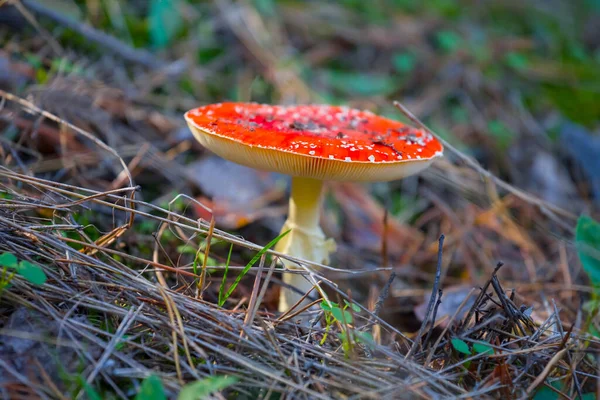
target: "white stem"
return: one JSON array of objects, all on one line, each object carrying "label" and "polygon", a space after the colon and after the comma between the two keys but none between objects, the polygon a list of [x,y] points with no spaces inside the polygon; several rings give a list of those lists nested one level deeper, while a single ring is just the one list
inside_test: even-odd
[{"label": "white stem", "polygon": [[[278,242],[275,248],[276,251],[299,258],[319,263],[329,263],[329,253],[335,250],[335,243],[330,239],[326,239],[324,234],[319,225],[319,219],[321,203],[323,182],[315,179],[293,177],[288,217],[281,231],[291,230],[288,234]],[[314,287],[309,280],[300,274],[288,273],[283,276],[284,282],[296,288],[304,294]],[[279,304],[279,311],[284,312],[288,310],[299,301],[302,296],[294,291],[282,287]],[[297,264],[283,260],[288,269],[301,269]],[[306,299],[303,304],[309,303]]]}]

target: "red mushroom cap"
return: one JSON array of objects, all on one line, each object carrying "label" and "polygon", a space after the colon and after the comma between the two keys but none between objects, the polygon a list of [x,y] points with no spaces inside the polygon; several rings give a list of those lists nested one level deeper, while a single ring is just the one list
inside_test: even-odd
[{"label": "red mushroom cap", "polygon": [[254,168],[325,180],[382,181],[397,179],[415,173],[429,165],[434,158],[442,155],[444,146],[429,133],[413,128],[400,122],[381,117],[369,112],[339,106],[317,105],[276,106],[251,103],[220,103],[201,107],[188,111],[185,116],[189,126],[200,143],[223,158]]}]

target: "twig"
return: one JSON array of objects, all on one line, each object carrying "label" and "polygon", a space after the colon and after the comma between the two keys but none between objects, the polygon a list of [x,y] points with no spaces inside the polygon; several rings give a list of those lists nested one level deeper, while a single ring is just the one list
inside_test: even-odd
[{"label": "twig", "polygon": [[403,105],[399,101],[394,101],[393,105],[397,108],[408,118],[422,129],[434,136],[447,148],[451,150],[456,155],[467,164],[487,179],[492,181],[498,186],[513,194],[517,197],[531,204],[537,205],[545,214],[549,210],[557,214],[575,221],[578,216],[557,206],[551,204],[537,197],[515,187],[504,181],[485,169],[475,160],[461,152],[434,132],[429,128],[413,114]]},{"label": "twig", "polygon": [[471,318],[476,309],[480,306],[481,301],[486,294],[487,290],[491,283],[492,279],[497,273],[498,271],[504,264],[503,262],[498,262],[490,278],[482,288],[477,298],[470,309],[466,316],[457,330],[460,332],[465,326]]},{"label": "twig", "polygon": [[389,230],[389,212],[387,206],[384,211],[383,224],[383,232],[381,236],[382,243],[381,244],[382,267],[387,268],[389,265],[388,242]]},{"label": "twig", "polygon": [[[145,304],[141,304],[137,309],[131,308],[121,322],[114,335],[111,339],[106,348],[91,372],[87,377],[86,382],[90,383],[94,380],[96,376],[104,366],[115,349],[121,339],[135,320],[142,310]],[[81,395],[83,392],[80,392],[80,397]]]},{"label": "twig", "polygon": [[[212,237],[214,232],[216,221],[214,217],[214,213],[211,213],[211,218],[208,233],[206,237],[206,243],[203,261],[202,264],[202,268],[199,281],[198,280],[199,297],[203,299],[203,292],[205,287],[205,283],[207,270],[207,264],[209,256],[210,246],[211,248]],[[261,260],[261,263],[264,263],[264,260]]]},{"label": "twig", "polygon": [[555,354],[545,367],[542,372],[531,384],[526,390],[526,398],[530,398],[532,393],[545,379],[551,371],[555,365],[555,364],[559,362],[567,351],[567,349],[565,348]]},{"label": "twig", "polygon": [[264,281],[260,292],[253,310],[251,310],[252,316],[248,324],[251,325],[256,315],[265,295],[268,288],[269,283],[278,261],[277,258],[273,258],[270,266]]},{"label": "twig", "polygon": [[424,317],[422,324],[416,336],[410,349],[404,358],[406,359],[410,358],[412,354],[416,351],[417,347],[420,347],[420,340],[426,327],[434,307],[439,285],[440,283],[442,265],[443,247],[445,236],[442,234],[439,239],[438,250],[438,254],[436,270],[436,274],[431,296],[429,302],[427,312]]},{"label": "twig", "polygon": [[[266,255],[263,254],[260,259],[258,268],[254,282],[246,314],[244,321],[244,328],[250,326],[254,317],[253,312],[255,310],[258,296],[259,296],[260,286]],[[240,331],[240,335],[243,335],[244,331]]]},{"label": "twig", "polygon": [[442,332],[437,339],[435,343],[431,348],[431,350],[428,355],[426,360],[425,365],[429,365],[436,349],[448,330],[451,325],[468,300],[476,289],[472,288],[469,293],[465,297],[448,322],[446,326]]},{"label": "twig", "polygon": [[374,307],[373,314],[376,316],[378,316],[384,303],[387,298],[389,294],[389,291],[394,280],[396,276],[396,272],[392,271],[388,280],[382,290]]},{"label": "twig", "polygon": [[396,276],[396,272],[392,271],[388,280],[381,291],[375,304],[374,309],[371,316],[370,314],[368,323],[361,329],[365,330],[373,327],[372,334],[374,338],[379,336],[381,331],[381,327],[377,322],[377,318],[385,301],[388,297],[392,282],[393,282]]},{"label": "twig", "polygon": [[[555,317],[559,330],[562,339],[561,343],[561,347],[564,347],[571,336],[572,332],[574,328],[574,324],[571,325],[567,333],[565,334],[563,326],[556,303],[553,298],[552,302],[555,316]],[[573,358],[570,352],[567,352],[567,358],[569,367],[573,381],[578,397],[581,398],[583,397],[581,386],[573,365]]]},{"label": "twig", "polygon": [[443,289],[439,289],[436,303],[433,311],[433,315],[431,319],[431,323],[430,328],[424,340],[423,339],[423,344],[427,344],[429,340],[435,326],[435,323],[437,315],[438,308],[442,301],[441,301],[443,293]]}]

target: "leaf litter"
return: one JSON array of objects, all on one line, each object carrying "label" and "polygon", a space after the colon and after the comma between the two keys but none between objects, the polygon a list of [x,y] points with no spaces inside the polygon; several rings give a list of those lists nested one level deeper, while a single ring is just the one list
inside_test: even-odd
[{"label": "leaf litter", "polygon": [[[282,6],[260,16],[250,5],[234,6],[223,0],[206,9],[225,33],[215,38],[226,51],[202,67],[190,67],[193,94],[169,85],[169,80],[180,78],[186,63],[170,65],[164,75],[154,68],[164,63],[157,58],[151,62],[141,53],[107,45],[113,54],[94,55],[78,49],[63,56],[73,65],[86,65],[87,75],[72,67],[66,72],[34,67],[19,55],[27,53],[52,66],[52,57],[43,51],[45,41],[22,41],[20,36],[2,37],[9,44],[0,67],[11,92],[18,92],[25,82],[28,92],[20,98],[1,91],[0,127],[4,133],[0,150],[0,251],[42,269],[48,280],[38,286],[15,274],[0,298],[1,395],[26,395],[33,398],[109,394],[123,398],[135,397],[140,386],[156,384],[156,376],[168,397],[175,397],[189,383],[199,390],[223,381],[223,393],[241,398],[265,398],[282,392],[297,398],[506,397],[584,398],[597,390],[599,343],[597,292],[586,283],[594,276],[596,234],[587,230],[573,240],[577,216],[593,193],[593,158],[576,159],[583,146],[571,140],[565,149],[584,172],[559,166],[560,180],[573,179],[565,192],[539,170],[531,178],[541,184],[540,199],[502,182],[512,182],[522,164],[507,163],[493,151],[504,146],[509,153],[528,132],[532,145],[548,149],[533,116],[500,87],[481,80],[464,59],[463,40],[454,30],[438,30],[436,24],[407,17],[406,23],[366,30],[352,22],[353,13],[324,13],[334,30],[319,30],[323,17],[309,7],[302,12]],[[469,147],[496,175],[484,173],[464,154],[447,151],[447,157],[417,179],[391,184],[376,195],[358,186],[332,185],[326,219],[330,218],[333,234],[344,235],[338,264],[320,272],[318,277],[335,304],[351,304],[326,332],[323,316],[310,330],[281,319],[273,313],[280,273],[268,266],[278,257],[268,250],[219,308],[219,287],[229,288],[256,254],[277,235],[264,210],[279,218],[286,205],[270,177],[240,173],[240,181],[223,181],[219,188],[219,166],[211,182],[189,176],[197,168],[189,160],[211,161],[185,132],[179,113],[211,98],[213,89],[205,77],[215,78],[216,82],[231,82],[223,65],[240,59],[240,91],[245,87],[245,72],[264,81],[249,80],[248,90],[264,98],[264,86],[278,94],[269,101],[322,100],[309,90],[311,75],[300,73],[293,64],[273,62],[284,57],[286,45],[272,38],[273,18],[280,11],[296,44],[305,41],[314,48],[306,59],[320,69],[319,58],[357,59],[353,50],[339,44],[342,39],[363,47],[366,43],[382,55],[390,48],[419,49],[411,62],[420,67],[405,72],[413,78],[394,81],[392,99],[398,93],[416,114],[432,117],[432,125],[452,127],[452,135]],[[352,105],[394,113],[385,95],[389,87],[376,87],[376,94],[357,87],[383,74],[359,56],[358,73],[316,73],[317,85],[334,91],[353,91]],[[196,262],[196,271],[206,275],[206,287],[197,291],[201,276],[193,272],[197,252],[182,252],[184,246],[201,249],[211,231],[210,216],[219,219],[210,238],[210,265]],[[500,53],[506,47],[524,51],[532,46],[528,41],[501,39],[491,44]],[[468,116],[460,121],[442,105],[458,92],[454,99]],[[545,73],[512,56],[512,64],[521,74]],[[389,215],[398,193],[420,200],[396,207],[403,212]],[[270,206],[240,204],[236,188]],[[158,47],[175,40],[176,31],[152,39]],[[130,64],[147,66],[134,80],[126,76]],[[265,278],[262,303],[252,283],[257,276]],[[443,57],[420,38],[433,37],[444,50]],[[437,238],[446,236],[442,261],[437,263]],[[486,136],[489,120],[502,127]],[[347,231],[336,230],[335,221],[346,221]],[[418,101],[409,95],[421,84]],[[502,113],[521,116],[520,120],[503,118]],[[342,80],[361,78],[348,87]],[[318,78],[335,76],[335,83]],[[94,36],[101,47],[103,36]],[[505,266],[492,268],[501,259]]]}]

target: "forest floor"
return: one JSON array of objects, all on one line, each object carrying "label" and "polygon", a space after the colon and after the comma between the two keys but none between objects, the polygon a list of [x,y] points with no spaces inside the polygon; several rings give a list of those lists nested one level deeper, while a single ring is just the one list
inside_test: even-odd
[{"label": "forest floor", "polygon": [[[0,1],[0,398],[181,399],[213,398],[268,399],[446,398],[567,399],[600,397],[600,186],[600,8],[596,2],[540,1],[299,1],[247,0],[118,2],[113,0]],[[277,256],[264,246],[277,236],[287,213],[288,178],[231,164],[205,151],[192,137],[182,113],[200,105],[227,100],[285,104],[312,102],[349,105],[408,122],[406,109],[446,142],[445,156],[420,175],[394,182],[370,184],[328,183],[322,227],[339,245],[330,269],[321,271],[321,284],[334,305],[321,305],[312,326],[297,326],[293,313],[281,316],[276,312],[281,278]]]}]

